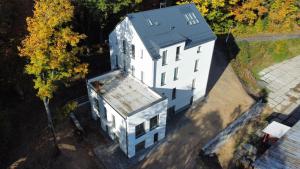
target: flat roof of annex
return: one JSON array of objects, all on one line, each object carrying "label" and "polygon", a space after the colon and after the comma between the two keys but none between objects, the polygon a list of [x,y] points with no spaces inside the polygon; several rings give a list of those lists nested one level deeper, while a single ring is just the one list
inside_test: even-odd
[{"label": "flat roof of annex", "polygon": [[121,115],[125,117],[132,115],[145,109],[161,101],[166,99],[151,89],[146,85],[142,83],[129,74],[123,72],[119,70],[116,70],[105,74],[88,80],[88,85],[93,88],[94,91],[100,96],[113,108]]}]

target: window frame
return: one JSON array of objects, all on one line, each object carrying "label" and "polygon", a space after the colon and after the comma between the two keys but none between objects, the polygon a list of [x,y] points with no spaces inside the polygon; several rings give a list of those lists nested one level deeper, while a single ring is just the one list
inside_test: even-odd
[{"label": "window frame", "polygon": [[192,81],[192,85],[191,89],[194,90],[195,88],[196,79],[193,79]]},{"label": "window frame", "polygon": [[144,149],[145,149],[145,140],[144,140],[136,144],[135,145],[135,153],[137,153]]},{"label": "window frame", "polygon": [[131,53],[132,59],[135,59],[135,45],[133,44],[131,44]]},{"label": "window frame", "polygon": [[126,42],[125,38],[122,42],[123,48],[123,54],[126,54]]},{"label": "window frame", "polygon": [[179,70],[177,66],[175,69],[174,67],[174,75],[173,79],[174,81],[178,80],[178,72]]},{"label": "window frame", "polygon": [[145,72],[141,71],[141,82],[144,83],[144,73]]},{"label": "window frame", "polygon": [[197,51],[197,53],[201,53],[201,46],[198,46]]},{"label": "window frame", "polygon": [[131,69],[131,70],[132,76],[136,77],[135,76],[135,68],[132,64]]},{"label": "window frame", "polygon": [[166,85],[166,81],[165,83],[166,79],[166,72],[162,72],[164,73],[161,73],[161,86],[162,86]]},{"label": "window frame", "polygon": [[167,50],[164,50],[162,54],[162,66],[168,65],[167,64]]},{"label": "window frame", "polygon": [[[149,122],[150,124],[149,123],[150,127],[149,125],[150,131],[151,131],[155,129],[159,126],[159,115],[157,115],[155,116],[151,118],[150,118]],[[156,124],[154,125],[152,125],[152,120],[155,119],[156,120]]]},{"label": "window frame", "polygon": [[175,61],[179,61],[180,59],[179,55],[180,57],[180,47],[179,45],[176,49],[176,54]]},{"label": "window frame", "polygon": [[199,59],[196,59],[195,61],[194,68],[194,72],[197,72],[198,70],[198,65]]},{"label": "window frame", "polygon": [[172,100],[176,99],[177,91],[176,87],[172,89]]},{"label": "window frame", "polygon": [[[142,123],[141,123],[135,126],[135,137],[136,139],[141,137],[141,136],[145,135],[146,131],[145,130],[145,126],[144,122]],[[138,126],[142,126],[142,129],[138,129],[137,131],[137,128]],[[136,132],[138,131],[141,133]]]}]

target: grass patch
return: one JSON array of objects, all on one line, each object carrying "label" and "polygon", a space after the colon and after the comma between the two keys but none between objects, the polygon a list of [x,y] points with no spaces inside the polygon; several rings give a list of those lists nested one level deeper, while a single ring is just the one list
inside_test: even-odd
[{"label": "grass patch", "polygon": [[[232,66],[242,81],[246,84],[250,91],[256,94],[261,90],[256,81],[259,77],[258,73],[265,68],[274,64],[278,63],[296,56],[300,54],[300,38],[295,39],[283,40],[274,41],[256,42],[249,42],[245,41],[239,42],[237,44],[239,48],[239,52],[235,58],[232,62]],[[228,53],[232,53],[231,51]],[[235,56],[230,56],[233,57]]]}]

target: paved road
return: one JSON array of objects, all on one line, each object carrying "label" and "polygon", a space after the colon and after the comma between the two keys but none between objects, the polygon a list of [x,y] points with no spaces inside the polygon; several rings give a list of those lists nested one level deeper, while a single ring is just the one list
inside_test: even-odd
[{"label": "paved road", "polygon": [[[270,91],[268,97],[268,104],[277,114],[277,121],[282,121],[289,117],[290,114],[293,113],[296,108],[300,106],[300,56],[298,56],[282,62],[271,66],[263,70],[259,74],[264,84],[268,89]],[[292,120],[291,123],[295,123]],[[296,120],[298,119],[294,119],[294,121]]]},{"label": "paved road", "polygon": [[236,41],[247,41],[251,42],[258,41],[273,41],[278,40],[291,39],[300,38],[300,32],[293,32],[295,33],[288,34],[272,35],[263,35],[250,37],[240,38],[236,38]]},{"label": "paved road", "polygon": [[161,168],[165,169],[204,168],[214,168],[221,167],[217,164],[217,160],[212,162],[209,164],[199,159],[198,154],[202,146],[210,140],[236,118],[249,108],[253,101],[244,90],[233,70],[228,64],[222,51],[216,49],[214,55],[210,76],[209,89],[209,94],[205,104],[196,104],[184,114],[179,115],[179,117],[175,119],[170,123],[169,122],[167,128],[174,128],[171,132],[167,133],[167,137],[163,143],[151,152],[152,153],[135,168],[151,168],[156,169]]}]

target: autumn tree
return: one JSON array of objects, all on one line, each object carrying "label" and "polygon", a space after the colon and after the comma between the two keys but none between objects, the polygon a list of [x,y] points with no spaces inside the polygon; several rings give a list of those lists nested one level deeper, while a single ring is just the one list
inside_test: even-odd
[{"label": "autumn tree", "polygon": [[267,2],[264,0],[248,0],[246,1],[245,1],[239,6],[233,9],[233,14],[236,21],[249,25],[253,25],[257,20],[268,12],[267,6],[266,8]]},{"label": "autumn tree", "polygon": [[178,0],[177,3],[178,4],[194,3],[200,12],[205,18],[216,33],[222,33],[228,31],[228,29],[232,26],[234,22],[232,18],[233,13],[232,15],[231,9],[241,0]]},{"label": "autumn tree", "polygon": [[[270,6],[269,19],[270,26],[276,28],[281,27],[284,29],[282,30],[287,30],[292,29],[292,27],[296,24],[296,20],[298,16],[300,19],[300,16],[299,1],[295,0],[274,0],[271,4]],[[297,4],[298,2],[298,6]]]},{"label": "autumn tree", "polygon": [[56,139],[49,103],[58,87],[60,82],[64,82],[67,83],[78,78],[82,78],[88,73],[87,64],[81,63],[79,59],[76,56],[79,51],[78,43],[86,36],[72,31],[72,27],[70,25],[73,15],[74,8],[69,0],[35,0],[33,16],[26,19],[27,23],[27,29],[29,33],[22,42],[19,48],[20,56],[26,58],[28,62],[25,66],[26,73],[33,76],[34,87],[37,91],[37,96],[43,101],[47,116],[49,128],[54,138],[55,147],[59,150]]}]

